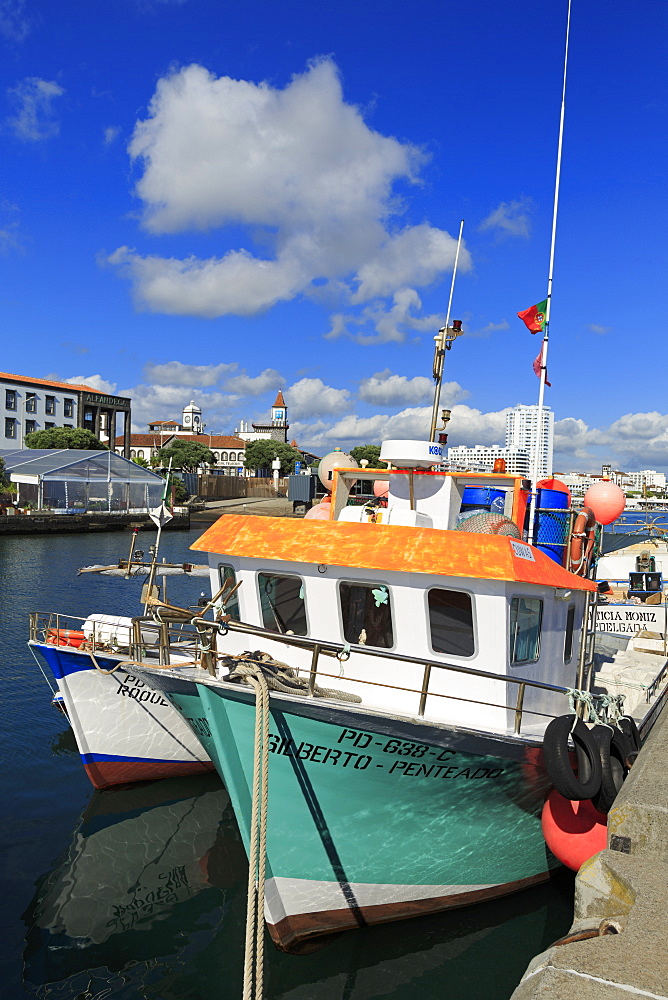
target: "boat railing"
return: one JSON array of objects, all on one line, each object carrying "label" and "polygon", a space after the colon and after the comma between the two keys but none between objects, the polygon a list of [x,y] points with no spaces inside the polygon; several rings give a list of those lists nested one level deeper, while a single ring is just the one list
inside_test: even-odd
[{"label": "boat railing", "polygon": [[[198,616],[195,609],[189,622],[156,622],[153,618],[139,617],[132,619],[131,635],[127,625],[123,626],[129,641],[124,645],[102,641],[95,629],[90,630],[90,638],[79,646],[81,652],[122,655],[129,665],[134,661],[150,665],[152,658],[157,666],[195,666],[216,675],[216,664],[222,665],[230,656],[216,650],[216,639],[230,631],[250,635],[257,639],[310,651],[311,657],[308,673],[307,695],[313,697],[317,683],[324,678],[341,682],[341,673],[323,670],[320,664],[321,656],[346,661],[351,652],[369,658],[408,664],[423,668],[420,687],[403,687],[368,678],[345,676],[348,682],[418,695],[418,718],[424,718],[428,698],[437,698],[505,710],[514,714],[513,732],[520,736],[525,715],[547,719],[554,718],[552,714],[523,706],[528,688],[567,696],[572,693],[568,688],[525,677],[504,675],[461,664],[406,655],[385,650],[314,639],[307,636],[288,635],[238,621],[216,622]],[[477,698],[465,698],[462,693],[449,694],[429,688],[433,672],[442,670],[472,678],[494,681],[514,686],[515,692],[514,704],[502,704]],[[30,617],[30,640],[68,645],[64,633],[72,629],[72,622],[83,624],[85,619],[53,612],[31,612]]]}]

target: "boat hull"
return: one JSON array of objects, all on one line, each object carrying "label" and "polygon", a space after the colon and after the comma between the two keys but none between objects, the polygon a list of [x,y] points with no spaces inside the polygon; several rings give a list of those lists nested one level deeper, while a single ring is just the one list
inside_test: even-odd
[{"label": "boat hull", "polygon": [[[73,648],[33,642],[32,646],[45,660],[56,679],[87,775],[95,788],[101,789],[132,782],[190,775],[213,770],[213,765],[196,737],[171,704],[132,671],[121,666],[112,673],[104,674],[97,670],[88,654]],[[120,662],[117,658],[99,655],[95,659],[104,670],[110,670]]]},{"label": "boat hull", "polygon": [[[283,950],[299,950],[309,938],[362,926],[436,912],[510,893],[542,881],[558,863],[545,846],[539,818],[548,784],[540,749],[489,736],[416,723],[310,699],[293,699],[271,694],[267,864],[265,915],[273,940]],[[249,846],[255,709],[254,694],[235,685],[203,683],[153,673],[149,677],[199,733],[229,792],[245,845]]]}]

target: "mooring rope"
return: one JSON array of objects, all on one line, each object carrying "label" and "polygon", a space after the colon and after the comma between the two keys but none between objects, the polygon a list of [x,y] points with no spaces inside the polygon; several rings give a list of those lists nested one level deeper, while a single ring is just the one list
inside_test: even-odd
[{"label": "mooring rope", "polygon": [[245,679],[255,690],[256,701],[251,819],[250,823],[248,861],[249,865],[246,931],[244,958],[243,1000],[262,1000],[263,991],[264,941],[264,911],[266,852],[266,834],[268,793],[269,689],[261,666],[257,663],[252,674],[249,670],[245,675]]}]

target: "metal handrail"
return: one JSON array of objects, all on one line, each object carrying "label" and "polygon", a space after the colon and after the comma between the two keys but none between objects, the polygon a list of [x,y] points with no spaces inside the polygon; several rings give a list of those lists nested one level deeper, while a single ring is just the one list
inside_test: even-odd
[{"label": "metal handrail", "polygon": [[[567,695],[569,688],[523,677],[504,675],[467,666],[360,646],[353,646],[352,650],[363,655],[424,667],[422,684],[419,690],[384,684],[377,681],[347,678],[354,683],[368,684],[376,687],[400,690],[419,695],[418,717],[422,718],[425,712],[427,697],[443,697],[465,702],[499,708],[515,712],[514,734],[520,734],[524,709],[523,704],[527,687]],[[287,635],[249,624],[230,620],[226,623],[216,622],[194,615],[190,622],[179,624],[180,636],[184,636],[183,625],[188,624],[194,628],[194,653],[197,660],[200,634],[196,628],[205,626],[224,636],[229,631],[251,635],[294,647],[310,650],[312,654],[307,693],[313,697],[320,654],[347,660],[352,649],[348,644],[336,643],[303,636]],[[514,705],[503,705],[429,691],[432,668],[443,669],[473,677],[517,685],[517,697]],[[176,647],[181,654],[187,648],[181,640],[177,646],[169,641],[173,624],[156,622],[153,618],[136,617],[132,619],[133,641],[129,647],[131,656],[139,659],[146,644],[141,639],[141,632],[154,630],[159,638],[158,652],[160,665],[169,665],[171,648]],[[55,616],[56,628],[60,628],[60,619],[83,622],[87,619],[50,612],[31,612],[30,617],[30,639],[39,642],[39,618],[48,618],[49,624],[41,626],[44,636],[53,627],[52,622]],[[336,678],[337,676],[320,671],[320,676]],[[526,709],[530,714],[541,715],[545,714]]]}]

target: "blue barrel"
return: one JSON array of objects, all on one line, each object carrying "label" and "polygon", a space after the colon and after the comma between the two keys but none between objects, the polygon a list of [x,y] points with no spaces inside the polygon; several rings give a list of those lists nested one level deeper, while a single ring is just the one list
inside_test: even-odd
[{"label": "blue barrel", "polygon": [[505,491],[488,487],[468,487],[463,490],[460,512],[476,510],[492,511],[498,513],[504,513],[505,499]]},{"label": "blue barrel", "polygon": [[569,523],[569,495],[564,492],[539,488],[537,492],[535,546],[556,562],[563,566],[567,540]]}]

